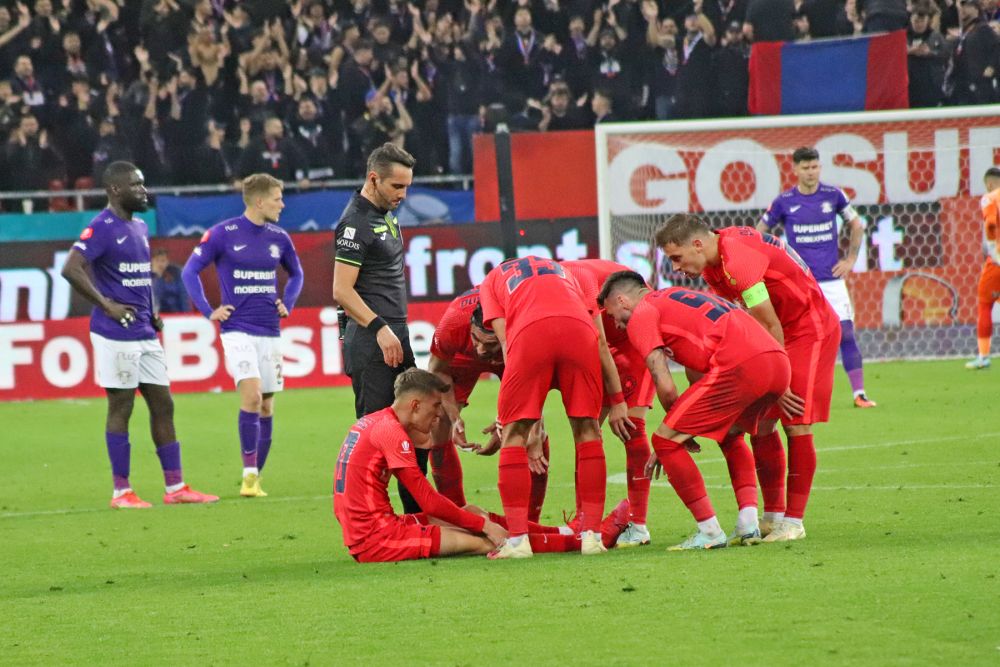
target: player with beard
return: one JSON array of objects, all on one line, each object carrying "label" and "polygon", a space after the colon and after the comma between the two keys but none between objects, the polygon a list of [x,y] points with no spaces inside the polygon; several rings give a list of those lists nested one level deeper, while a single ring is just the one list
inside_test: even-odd
[{"label": "player with beard", "polygon": [[[289,315],[302,289],[304,275],[290,235],[276,224],[284,206],[281,181],[266,173],[249,175],[242,183],[245,211],[242,216],[220,222],[204,233],[184,268],[182,278],[193,302],[205,317],[220,322],[221,336],[228,372],[234,380],[240,396],[238,430],[243,466],[243,475],[240,495],[244,497],[267,496],[260,486],[260,475],[271,448],[275,394],[284,388],[279,320]],[[213,309],[207,300],[199,274],[210,264],[215,264],[221,292],[221,305]],[[289,276],[282,298],[278,298],[277,268],[280,264]]]},{"label": "player with beard", "polygon": [[120,161],[109,164],[102,177],[108,197],[108,206],[93,219],[73,245],[61,274],[80,295],[93,304],[90,328],[98,384],[105,389],[108,400],[105,438],[112,469],[114,489],[110,507],[125,509],[149,508],[150,504],[140,499],[132,488],[129,480],[131,455],[128,428],[137,388],[146,402],[150,415],[151,433],[165,478],[164,504],[216,502],[219,497],[192,490],[183,480],[180,445],[176,437],[173,418],[173,406],[163,349],[156,335],[163,325],[152,313],[151,260],[146,223],[133,215],[148,210],[148,200],[142,172],[132,163]]}]

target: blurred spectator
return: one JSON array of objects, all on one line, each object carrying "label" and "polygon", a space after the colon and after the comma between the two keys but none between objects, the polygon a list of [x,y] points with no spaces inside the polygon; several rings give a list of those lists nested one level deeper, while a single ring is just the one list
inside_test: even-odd
[{"label": "blurred spectator", "polygon": [[910,108],[936,107],[941,103],[945,66],[945,44],[942,35],[934,29],[932,19],[940,12],[932,0],[919,0],[914,5],[907,34],[908,48],[909,101]]},{"label": "blurred spectator", "polygon": [[12,92],[21,99],[22,104],[42,120],[47,120],[45,107],[47,98],[42,82],[35,76],[35,69],[30,56],[22,55],[15,60],[14,71],[11,81]]},{"label": "blurred spectator", "polygon": [[252,173],[267,173],[283,181],[306,181],[307,161],[293,141],[284,137],[284,127],[280,118],[272,117],[265,121],[263,135],[249,141],[240,158],[237,170],[237,177],[242,178]]},{"label": "blurred spectator", "polygon": [[332,179],[339,171],[335,165],[342,162],[343,145],[337,145],[332,137],[328,135],[321,121],[316,103],[311,97],[303,97],[298,104],[298,110],[292,124],[292,138],[296,146],[305,159],[306,165],[306,177],[311,180]]},{"label": "blurred spectator", "polygon": [[132,161],[133,157],[131,148],[125,138],[118,134],[116,122],[113,117],[109,116],[102,119],[98,125],[98,137],[92,156],[93,167],[92,176],[95,183],[100,183],[105,169],[109,163],[121,160],[126,161]]},{"label": "blurred spectator", "polygon": [[166,313],[180,313],[192,311],[189,299],[181,278],[181,268],[170,262],[168,249],[164,248],[159,248],[153,251],[151,259],[151,269],[153,276],[153,308],[155,314]]},{"label": "blurred spectator", "polygon": [[210,184],[230,182],[234,177],[234,166],[238,157],[238,148],[235,155],[231,147],[227,146],[225,140],[226,128],[213,120],[209,120],[205,139],[202,145],[197,148],[194,154],[195,178],[191,183],[204,184]]},{"label": "blurred spectator", "polygon": [[503,80],[506,93],[524,99],[541,99],[545,94],[545,64],[549,59],[543,48],[543,37],[533,27],[532,10],[526,6],[520,6],[515,10],[513,19],[514,30],[504,38],[498,54],[498,66]]},{"label": "blurred spectator", "polygon": [[747,100],[749,84],[749,68],[750,47],[747,43],[742,32],[742,25],[734,20],[727,28],[721,42],[721,47],[715,51],[715,70],[717,74],[717,109],[720,116],[726,117],[747,116]]},{"label": "blurred spectator", "polygon": [[376,147],[390,141],[400,147],[405,148],[406,135],[413,127],[412,119],[396,89],[392,89],[392,94],[384,94],[379,91],[371,91],[366,101],[367,111],[355,121],[353,131],[360,141],[361,154],[367,155]]},{"label": "blurred spectator", "polygon": [[794,0],[749,0],[745,21],[743,27],[744,33],[748,41],[755,42],[778,41],[792,41],[795,37],[792,23],[795,10]]},{"label": "blurred spectator", "polygon": [[[557,80],[551,84],[545,105],[542,110],[542,120],[539,125],[539,130],[545,131],[577,130],[592,127],[593,124],[585,113],[579,108],[578,103],[571,98],[571,92],[567,83],[561,80]],[[584,98],[581,102],[586,102]]]},{"label": "blurred spectator", "polygon": [[602,89],[598,89],[593,92],[591,103],[591,108],[594,118],[594,124],[606,122],[617,122],[620,120],[615,115],[613,109],[614,102],[612,96]]},{"label": "blurred spectator", "polygon": [[808,16],[804,10],[800,9],[795,12],[793,19],[793,30],[795,34],[795,41],[808,41],[811,39],[810,28],[810,24]]},{"label": "blurred spectator", "polygon": [[982,18],[978,0],[960,0],[959,10],[962,27],[959,39],[953,50],[946,74],[944,89],[949,104],[958,105],[981,104],[990,104],[997,101],[997,92],[996,88],[998,60],[1000,52],[1000,38]]},{"label": "blurred spectator", "polygon": [[679,118],[703,118],[713,115],[713,85],[714,81],[713,50],[716,45],[716,37],[712,24],[700,10],[702,0],[695,0],[695,13],[688,15],[685,21],[686,34],[683,43],[683,55],[678,69],[675,116]]},{"label": "blurred spectator", "polygon": [[0,72],[11,72],[17,54],[25,50],[26,30],[31,24],[31,15],[26,5],[18,4],[18,12],[17,21],[13,23],[10,9],[5,5],[0,5]]},{"label": "blurred spectator", "polygon": [[[591,72],[592,78],[591,89],[601,88],[607,91],[612,95],[616,107],[628,113],[631,107],[630,95],[633,89],[632,78],[626,64],[623,52],[619,44],[619,33],[613,28],[605,28],[600,31],[596,49],[591,52]],[[613,12],[608,14],[613,17]]]},{"label": "blurred spectator", "polygon": [[5,142],[9,136],[11,131],[19,124],[20,112],[20,99],[13,94],[10,81],[6,80],[0,80],[0,142]]},{"label": "blurred spectator", "polygon": [[905,28],[908,21],[908,16],[906,0],[856,0],[857,11],[863,20],[863,33],[888,32]]},{"label": "blurred spectator", "polygon": [[471,45],[465,42],[460,42],[448,50],[448,56],[441,63],[441,77],[445,80],[446,92],[447,126],[449,146],[448,163],[451,173],[472,173],[472,146],[473,136],[480,128],[480,109],[485,103],[480,90],[480,83],[485,74],[480,64],[477,50]]},{"label": "blurred spectator", "polygon": [[678,49],[678,27],[673,18],[667,17],[660,22],[656,0],[643,0],[642,11],[647,21],[646,48],[651,52],[651,57],[643,59],[646,68],[645,75],[646,86],[652,101],[653,118],[666,121],[674,116],[675,97],[680,60]]},{"label": "blurred spectator", "polygon": [[[47,130],[41,129],[37,117],[29,113],[21,117],[18,128],[12,131],[6,146],[5,165],[7,173],[7,187],[12,190],[42,190],[48,188],[50,181],[57,180],[64,180],[64,164],[61,156],[50,144]],[[38,200],[35,205],[35,209],[44,208],[45,200]]]}]

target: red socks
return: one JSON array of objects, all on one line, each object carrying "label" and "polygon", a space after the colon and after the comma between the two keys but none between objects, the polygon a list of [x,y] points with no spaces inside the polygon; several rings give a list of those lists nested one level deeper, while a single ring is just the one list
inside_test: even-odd
[{"label": "red socks", "polygon": [[791,436],[788,442],[788,473],[787,508],[784,515],[789,518],[802,519],[807,505],[816,468],[816,455],[812,433],[807,435]]},{"label": "red socks", "polygon": [[531,478],[526,449],[522,447],[513,446],[502,448],[499,454],[499,465],[498,488],[508,525],[508,531],[511,536],[523,535],[528,533],[528,508],[531,486]]},{"label": "red socks", "polygon": [[754,457],[746,443],[743,433],[729,435],[719,444],[726,461],[739,509],[757,506],[757,493],[754,461]]},{"label": "red socks", "polygon": [[[528,517],[529,521],[538,523],[547,490],[548,472],[538,474],[531,472],[531,484]],[[549,440],[547,436],[543,442],[543,454],[547,461],[550,457]]]},{"label": "red socks", "polygon": [[[559,528],[554,526],[547,526],[529,521],[529,534],[559,534]],[[508,527],[506,517],[493,513],[488,513],[489,519],[493,522],[501,526],[506,529]]]},{"label": "red socks", "polygon": [[646,424],[644,419],[632,417],[631,420],[635,426],[628,441],[625,442],[626,458],[627,490],[632,522],[639,524],[646,524],[649,495],[650,491],[650,480],[645,474],[644,469],[651,452],[645,428]]},{"label": "red socks", "polygon": [[430,450],[430,459],[435,486],[437,491],[459,507],[464,507],[466,503],[463,486],[463,474],[458,452],[452,440],[448,440],[446,443]]},{"label": "red socks", "polygon": [[580,505],[581,531],[591,530],[599,534],[604,511],[607,475],[606,462],[602,445],[602,441],[598,439],[581,443],[576,446],[577,466],[577,491]]},{"label": "red socks", "polygon": [[785,453],[779,434],[777,430],[767,435],[751,436],[751,443],[753,450],[753,455],[756,465],[756,471],[764,501],[764,512],[785,513],[785,470],[786,466]]},{"label": "red socks", "polygon": [[707,495],[703,479],[695,463],[682,444],[660,437],[654,433],[651,438],[653,447],[671,485],[697,521],[706,521],[716,514]]},{"label": "red socks", "polygon": [[581,543],[578,537],[574,535],[562,535],[550,533],[546,534],[540,534],[532,533],[528,535],[529,542],[533,553],[561,553],[566,552],[579,551]]}]

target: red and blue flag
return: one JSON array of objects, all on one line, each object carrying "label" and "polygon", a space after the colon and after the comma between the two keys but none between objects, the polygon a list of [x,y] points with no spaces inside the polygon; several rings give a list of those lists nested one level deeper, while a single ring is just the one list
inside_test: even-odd
[{"label": "red and blue flag", "polygon": [[751,113],[764,115],[799,114],[909,108],[906,31],[900,30],[884,34],[803,42],[762,42],[753,44],[750,61],[750,80],[748,106]]}]

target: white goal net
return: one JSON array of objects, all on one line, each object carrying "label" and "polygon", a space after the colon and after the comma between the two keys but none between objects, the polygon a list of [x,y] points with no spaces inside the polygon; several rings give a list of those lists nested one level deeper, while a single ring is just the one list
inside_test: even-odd
[{"label": "white goal net", "polygon": [[987,168],[1000,163],[1000,117],[985,115],[983,106],[945,110],[865,113],[722,120],[597,125],[598,206],[602,257],[619,261],[642,273],[658,287],[676,284],[702,287],[701,281],[674,274],[651,243],[654,232],[665,219],[677,212],[700,213],[711,226],[755,225],[773,198],[794,184],[791,156],[796,147],[813,146],[821,153],[821,181],[844,189],[867,227],[859,258],[848,281],[854,304],[859,343],[865,357],[877,359],[941,357],[974,354],[976,286],[983,257],[979,200],[984,192],[982,177]]}]

